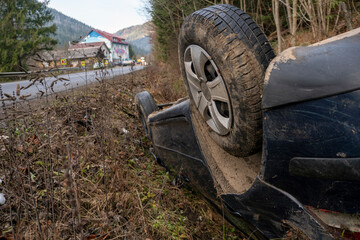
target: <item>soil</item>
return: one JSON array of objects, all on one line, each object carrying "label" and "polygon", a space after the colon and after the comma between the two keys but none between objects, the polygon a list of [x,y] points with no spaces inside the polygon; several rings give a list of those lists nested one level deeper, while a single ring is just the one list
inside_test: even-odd
[{"label": "soil", "polygon": [[278,63],[285,63],[289,61],[289,60],[296,61],[297,59],[295,53],[296,47],[292,47],[285,50],[279,55],[272,60],[267,69],[265,73],[264,81],[264,85],[270,84],[269,83],[269,81],[271,73],[274,70],[280,70],[278,67]]},{"label": "soil", "polygon": [[192,107],[192,120],[198,122],[193,125],[200,126],[199,128],[195,128],[196,135],[201,149],[209,165],[212,174],[218,185],[217,186],[218,194],[227,193],[242,193],[249,189],[254,181],[260,170],[261,164],[261,152],[252,155],[248,157],[236,157],[228,153],[215,143],[209,133],[211,131],[199,114],[195,107]]}]

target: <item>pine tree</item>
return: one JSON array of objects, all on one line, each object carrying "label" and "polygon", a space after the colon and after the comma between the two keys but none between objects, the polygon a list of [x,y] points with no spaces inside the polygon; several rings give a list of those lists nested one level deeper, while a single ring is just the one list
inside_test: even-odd
[{"label": "pine tree", "polygon": [[0,0],[0,72],[13,71],[18,71],[23,68],[27,69],[26,62],[28,58],[43,50],[51,50],[56,43],[53,37],[56,31],[56,27],[54,24],[49,27],[49,23],[54,19],[50,11],[47,7],[47,1],[43,2],[39,2],[36,0]]},{"label": "pine tree", "polygon": [[136,57],[136,55],[131,45],[129,45],[129,58],[131,59],[135,59]]}]

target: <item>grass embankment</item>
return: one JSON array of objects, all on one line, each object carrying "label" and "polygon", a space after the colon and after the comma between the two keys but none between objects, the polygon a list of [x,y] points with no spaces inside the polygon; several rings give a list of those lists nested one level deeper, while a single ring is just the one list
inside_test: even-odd
[{"label": "grass embankment", "polygon": [[149,150],[151,143],[145,136],[137,115],[134,97],[136,93],[146,88],[151,90],[159,101],[174,101],[184,93],[181,81],[168,81],[169,75],[157,67],[152,67],[144,70],[91,86],[87,88],[57,95],[41,102],[33,103],[25,102],[3,106],[3,118],[0,133],[0,154],[1,158],[0,169],[0,192],[6,197],[6,203],[0,206],[0,238],[11,239],[155,239],[236,239],[237,231],[230,225],[225,223],[221,215],[213,211],[206,201],[188,189],[173,184],[173,177],[157,164]]}]

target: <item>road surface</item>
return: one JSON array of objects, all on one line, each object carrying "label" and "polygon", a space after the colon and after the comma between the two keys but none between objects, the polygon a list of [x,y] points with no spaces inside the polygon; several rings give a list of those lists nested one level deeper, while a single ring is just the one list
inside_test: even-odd
[{"label": "road surface", "polygon": [[[83,86],[92,83],[97,82],[96,78],[101,79],[101,76],[104,76],[107,80],[115,76],[130,73],[131,71],[130,66],[123,67],[117,67],[112,69],[102,70],[107,71],[105,75],[99,70],[94,70],[85,72],[81,72],[68,74],[59,75],[58,78],[64,78],[70,81],[57,81],[53,86],[53,92],[48,89],[48,94],[55,92],[60,92]],[[44,85],[37,81],[36,83],[27,89],[20,90],[20,95],[31,95],[26,99],[32,99],[36,98],[47,92],[46,91]],[[3,92],[12,96],[14,92],[16,93],[17,88],[17,84],[19,84],[20,88],[28,86],[31,82],[27,80],[13,82],[3,83],[0,84]],[[49,87],[56,79],[55,77],[45,77],[46,85]],[[133,71],[139,70],[145,68],[142,66],[136,66]]]}]

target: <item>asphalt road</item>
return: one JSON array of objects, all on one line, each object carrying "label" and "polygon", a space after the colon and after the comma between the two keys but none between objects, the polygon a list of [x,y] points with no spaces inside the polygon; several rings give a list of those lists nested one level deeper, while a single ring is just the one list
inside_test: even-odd
[{"label": "asphalt road", "polygon": [[[111,69],[103,70],[104,72],[101,72],[101,70],[96,70],[84,72],[73,73],[69,74],[60,75],[56,78],[64,78],[70,81],[57,81],[53,86],[53,92],[48,89],[48,94],[55,92],[60,92],[83,86],[96,82],[98,82],[95,78],[101,79],[101,76],[105,77],[105,79],[109,79],[115,76],[130,73],[131,71],[130,66],[123,67],[118,67]],[[42,84],[37,81],[36,83],[27,89],[20,90],[20,95],[31,95],[26,99],[33,99],[41,96],[42,92],[46,94],[45,85],[49,87],[56,79],[55,77],[45,77],[46,84]],[[19,84],[20,88],[28,86],[31,82],[28,80],[22,80],[24,81],[9,82],[0,84],[2,88],[3,93],[6,93],[12,96],[15,91],[16,94],[17,84]],[[140,70],[144,68],[143,66],[134,66],[134,71]],[[107,74],[104,74],[105,70]]]}]

